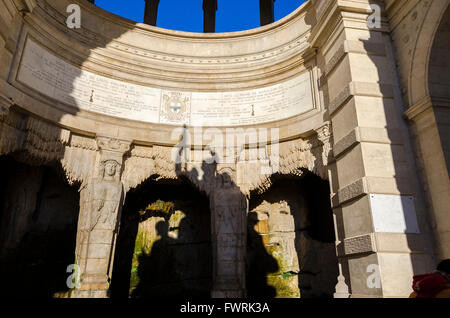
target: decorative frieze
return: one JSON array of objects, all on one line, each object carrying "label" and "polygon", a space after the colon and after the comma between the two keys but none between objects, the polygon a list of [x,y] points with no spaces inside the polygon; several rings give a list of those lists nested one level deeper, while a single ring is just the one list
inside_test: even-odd
[{"label": "decorative frieze", "polygon": [[94,168],[94,174],[80,187],[80,211],[77,234],[76,253],[77,264],[81,271],[81,287],[74,292],[73,297],[92,297],[94,292],[97,296],[106,297],[112,274],[115,243],[117,238],[120,222],[120,214],[124,199],[124,188],[121,179],[122,172],[123,158],[130,148],[131,142],[108,137],[96,137],[98,150]]}]

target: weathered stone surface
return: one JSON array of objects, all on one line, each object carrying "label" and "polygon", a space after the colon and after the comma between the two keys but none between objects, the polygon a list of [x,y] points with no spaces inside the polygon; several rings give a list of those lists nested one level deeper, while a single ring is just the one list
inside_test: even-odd
[{"label": "weathered stone surface", "polygon": [[[357,258],[342,254],[339,260],[339,293],[346,296],[345,283],[355,297],[407,296],[412,275],[432,270],[435,258],[450,258],[448,204],[450,197],[449,167],[448,60],[449,0],[382,0],[380,25],[370,23],[376,16],[368,9],[369,1],[352,0],[308,1],[287,18],[266,27],[237,32],[208,35],[167,30],[130,22],[111,15],[83,0],[3,0],[0,5],[0,155],[7,155],[37,168],[18,172],[15,180],[3,180],[2,190],[9,194],[3,202],[1,238],[2,254],[18,248],[37,218],[41,229],[63,223],[64,214],[54,210],[80,209],[76,254],[81,266],[88,266],[91,259],[106,258],[108,248],[90,251],[90,244],[109,244],[112,252],[119,225],[121,196],[153,177],[170,180],[188,179],[210,198],[215,288],[212,295],[244,296],[245,236],[264,247],[255,254],[269,260],[263,274],[299,270],[298,278],[273,279],[290,290],[294,279],[316,291],[329,295],[332,269],[327,259],[335,247],[339,250],[353,237],[368,237],[378,230],[376,213],[368,199],[370,195],[411,196],[414,207],[398,207],[397,214],[417,218],[416,236],[386,227],[386,236],[398,238],[386,255],[379,249],[363,247],[367,253]],[[309,171],[329,181],[330,190],[317,192],[311,191],[293,200],[284,192],[258,211],[257,222],[246,230],[247,200],[274,187],[275,178],[305,177]],[[80,187],[79,207],[73,204],[72,194],[54,191],[55,197],[38,198],[50,192],[46,180],[40,189],[42,165],[62,164],[68,183]],[[369,289],[364,283],[368,265],[380,265],[384,281],[378,290]],[[66,26],[68,4],[78,4],[82,10],[82,28],[73,30]],[[190,145],[185,145],[183,157],[196,158],[182,163],[174,162],[180,136],[199,137]],[[89,297],[106,296],[107,282],[94,284],[79,295]],[[100,174],[104,160],[118,163],[114,181],[104,179]],[[217,185],[224,166],[231,171],[232,191]],[[211,136],[226,135],[228,140],[245,140],[238,145],[212,145]],[[332,223],[326,216],[329,192],[333,198],[335,237],[330,238]],[[195,234],[170,231],[170,238],[193,243]],[[270,130],[259,150],[255,138],[261,131]],[[228,159],[216,165],[204,163],[204,157]],[[234,268],[221,266],[219,260],[234,262]],[[109,280],[111,275],[102,268],[101,280]],[[278,252],[283,265],[269,259]],[[30,241],[43,233],[33,233],[25,240]],[[197,132],[193,126],[206,126],[205,131]],[[304,257],[296,266],[294,254]]]}]

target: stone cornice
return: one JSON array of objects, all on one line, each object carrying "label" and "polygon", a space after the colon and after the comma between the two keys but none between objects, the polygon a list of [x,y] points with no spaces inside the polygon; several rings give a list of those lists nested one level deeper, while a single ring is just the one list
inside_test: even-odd
[{"label": "stone cornice", "polygon": [[[178,40],[185,48],[191,34],[169,30],[157,32],[150,26],[135,25],[100,9],[83,0],[34,0],[37,5],[32,11],[17,19],[23,26],[12,52],[14,57],[7,80],[0,80],[0,91],[13,98],[21,112],[30,113],[71,132],[91,138],[105,132],[131,140],[138,145],[172,145],[176,143],[171,137],[174,126],[133,121],[74,108],[28,87],[16,79],[26,41],[30,38],[50,53],[73,65],[93,73],[129,83],[170,90],[201,92],[215,92],[253,89],[280,83],[308,70],[311,74],[314,109],[296,116],[255,125],[243,125],[244,129],[259,128],[280,128],[280,141],[295,139],[309,134],[323,123],[325,109],[317,87],[316,51],[312,49],[308,41],[311,26],[308,15],[312,8],[309,1],[290,15],[272,25],[252,30],[215,35],[195,34],[196,42],[188,55],[182,50],[173,55],[173,48],[165,49],[166,45],[176,45]],[[66,25],[66,4],[77,3],[89,12],[82,11],[82,29],[70,30]],[[159,43],[154,39],[161,38],[165,34],[170,38]],[[103,15],[109,15],[107,21],[103,20]],[[198,52],[193,47],[200,45]]]},{"label": "stone cornice", "polygon": [[433,108],[443,107],[446,108],[450,107],[450,100],[449,98],[441,97],[433,97],[427,96],[421,100],[416,104],[410,107],[405,113],[409,120],[413,121],[417,119],[417,117],[424,113],[428,111],[433,110]]},{"label": "stone cornice", "polygon": [[[165,38],[172,37],[178,41],[185,41],[191,43],[196,40],[201,41],[207,40],[228,41],[231,39],[238,41],[243,38],[260,37],[271,32],[275,32],[287,27],[292,23],[299,19],[306,11],[310,10],[311,4],[310,0],[307,1],[294,11],[285,17],[271,24],[243,31],[230,32],[212,33],[191,32],[172,30],[135,22],[104,10],[83,0],[70,0],[79,4],[81,8],[106,20],[138,32],[147,33],[151,33]],[[47,1],[45,0],[36,0],[39,1]]]},{"label": "stone cornice", "polygon": [[430,97],[429,96],[425,98],[424,98],[418,103],[409,108],[405,113],[409,120],[415,120],[416,117],[425,112],[428,110],[432,109],[433,105]]}]

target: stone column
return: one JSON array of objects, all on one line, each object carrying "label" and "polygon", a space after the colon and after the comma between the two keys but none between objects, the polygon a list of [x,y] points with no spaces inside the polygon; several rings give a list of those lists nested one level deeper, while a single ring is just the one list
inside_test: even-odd
[{"label": "stone column", "polygon": [[347,297],[347,286],[352,297],[406,297],[411,293],[412,275],[432,270],[431,258],[422,233],[425,224],[419,222],[423,213],[420,191],[414,165],[413,153],[408,144],[408,130],[402,121],[401,101],[388,26],[383,21],[379,27],[373,27],[368,23],[370,2],[352,1],[323,1],[313,0],[311,9],[316,9],[316,22],[310,40],[312,46],[317,48],[318,59],[322,73],[320,82],[332,127],[333,140],[332,145],[335,161],[328,163],[333,210],[336,224],[337,250],[340,266],[340,273],[336,296]]},{"label": "stone column", "polygon": [[81,298],[102,298],[107,297],[111,279],[115,244],[118,233],[120,220],[120,214],[123,203],[124,195],[123,185],[121,179],[123,156],[130,147],[130,143],[113,139],[98,137],[97,142],[99,150],[93,176],[80,189],[80,212],[78,226],[76,249],[76,262],[81,272],[81,286],[71,295]]},{"label": "stone column", "polygon": [[158,9],[159,3],[160,0],[145,0],[145,6],[144,23],[149,25],[156,26]]},{"label": "stone column", "polygon": [[247,200],[233,180],[233,173],[231,169],[226,169],[216,173],[214,188],[210,199],[212,219],[213,271],[213,282],[212,297],[217,298],[240,298],[245,297],[245,264],[246,230]]},{"label": "stone column", "polygon": [[218,7],[217,4],[217,0],[203,0],[204,21],[204,32],[207,33],[214,33],[215,31],[215,24],[216,12]]},{"label": "stone column", "polygon": [[259,1],[260,5],[260,25],[263,26],[274,22],[274,4],[275,0],[261,0]]}]

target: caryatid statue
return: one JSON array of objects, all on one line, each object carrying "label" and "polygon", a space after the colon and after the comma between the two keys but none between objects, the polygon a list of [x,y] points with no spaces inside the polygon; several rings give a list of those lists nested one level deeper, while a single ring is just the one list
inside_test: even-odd
[{"label": "caryatid statue", "polygon": [[81,193],[81,211],[79,223],[80,226],[77,241],[77,263],[80,267],[82,274],[82,281],[80,289],[76,294],[80,297],[106,297],[111,277],[115,243],[117,236],[119,227],[120,209],[122,205],[123,197],[123,185],[120,179],[120,171],[121,165],[116,160],[108,159],[100,162],[100,174],[98,178],[93,178],[89,184],[82,188]]},{"label": "caryatid statue", "polygon": [[94,188],[93,191],[94,196],[93,199],[93,208],[91,212],[90,219],[89,230],[91,231],[95,229],[110,230],[115,230],[117,222],[119,206],[122,195],[123,189],[122,183],[116,177],[117,171],[120,166],[119,163],[114,160],[107,160],[102,163],[103,168],[102,179],[98,182],[93,183]]}]

